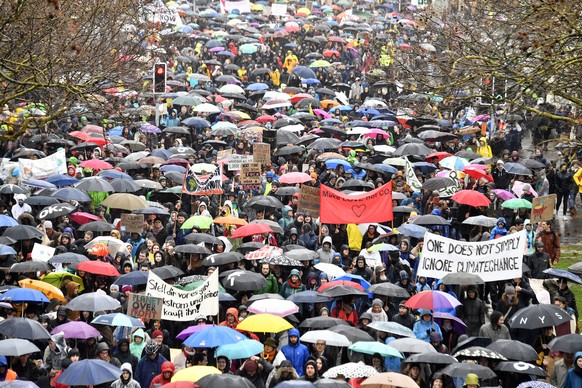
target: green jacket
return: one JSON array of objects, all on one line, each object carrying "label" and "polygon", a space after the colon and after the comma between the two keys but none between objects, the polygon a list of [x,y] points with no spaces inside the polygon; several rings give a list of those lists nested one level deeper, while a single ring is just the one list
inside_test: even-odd
[{"label": "green jacket", "polygon": [[255,295],[258,294],[273,293],[278,294],[279,292],[279,285],[277,280],[275,276],[271,273],[269,273],[269,275],[265,278],[267,282],[267,285],[260,289],[254,292]]}]

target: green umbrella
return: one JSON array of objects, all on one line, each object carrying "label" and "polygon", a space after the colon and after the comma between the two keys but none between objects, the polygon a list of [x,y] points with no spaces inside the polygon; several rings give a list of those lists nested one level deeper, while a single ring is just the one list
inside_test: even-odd
[{"label": "green umbrella", "polygon": [[362,353],[366,354],[373,355],[377,353],[384,357],[395,357],[403,359],[404,358],[399,351],[392,347],[388,345],[378,342],[359,341],[348,347],[348,349],[354,352]]},{"label": "green umbrella", "polygon": [[316,68],[327,67],[331,66],[331,63],[325,60],[317,60],[315,61],[308,66],[311,68]]},{"label": "green umbrella", "polygon": [[182,226],[181,229],[191,229],[195,227],[199,229],[204,230],[209,229],[210,227],[213,223],[213,219],[209,217],[203,216],[194,216],[186,220]]},{"label": "green umbrella", "polygon": [[242,54],[253,54],[257,52],[258,51],[258,47],[254,44],[244,44],[240,46],[239,49]]},{"label": "green umbrella", "polygon": [[77,275],[64,271],[62,272],[52,272],[45,275],[41,280],[56,287],[61,288],[65,280],[70,280],[75,282],[80,285],[79,290],[80,292],[84,290],[83,279]]},{"label": "green umbrella", "polygon": [[[181,290],[188,291],[192,291],[199,287],[200,286],[206,281],[204,280],[199,280],[201,281],[196,281],[185,285],[181,285],[173,286]],[[219,292],[221,292],[225,293],[226,291],[222,285],[219,285],[218,288]]]},{"label": "green umbrella", "polygon": [[504,202],[501,205],[503,208],[514,209],[524,208],[531,209],[533,204],[529,201],[521,198],[514,198],[516,199],[511,199]]}]

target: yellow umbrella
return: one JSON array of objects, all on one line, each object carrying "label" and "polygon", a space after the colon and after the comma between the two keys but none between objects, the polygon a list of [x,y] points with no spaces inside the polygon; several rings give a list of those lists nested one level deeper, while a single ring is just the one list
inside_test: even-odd
[{"label": "yellow umbrella", "polygon": [[278,316],[271,314],[257,314],[246,317],[237,327],[238,330],[253,332],[272,333],[278,333],[293,328],[293,326],[286,320]]},{"label": "yellow umbrella", "polygon": [[301,8],[296,11],[296,15],[301,16],[307,16],[311,14],[311,11],[307,8],[303,7],[305,8]]},{"label": "yellow umbrella", "polygon": [[211,366],[205,366],[199,365],[186,368],[179,371],[174,374],[171,380],[172,382],[181,381],[186,381],[195,382],[208,375],[215,374],[221,374],[220,370],[215,367]]},{"label": "yellow umbrella", "polygon": [[41,292],[46,295],[48,299],[57,299],[63,303],[67,303],[67,301],[60,289],[46,282],[30,279],[23,279],[18,282],[19,286],[23,288],[28,288],[37,290]]},{"label": "yellow umbrella", "polygon": [[247,113],[240,111],[233,111],[232,113],[239,115],[243,120],[250,120],[251,118]]}]

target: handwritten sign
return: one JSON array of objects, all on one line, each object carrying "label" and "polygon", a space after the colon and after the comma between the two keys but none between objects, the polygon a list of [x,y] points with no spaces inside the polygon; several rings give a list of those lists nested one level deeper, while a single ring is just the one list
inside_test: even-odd
[{"label": "handwritten sign", "polygon": [[142,233],[144,226],[144,214],[129,214],[123,213],[125,214],[121,214],[121,225],[120,229],[122,232],[135,233]]},{"label": "handwritten sign", "polygon": [[253,156],[251,155],[246,155],[232,154],[228,156],[228,170],[231,171],[239,171],[241,168],[241,164],[244,163],[249,163],[253,162]]},{"label": "handwritten sign", "polygon": [[287,14],[287,5],[285,4],[277,4],[273,3],[272,5],[271,3],[271,15],[276,16],[286,16]]},{"label": "handwritten sign", "polygon": [[243,186],[245,190],[258,189],[262,188],[261,175],[261,163],[242,163],[240,170],[240,182]]},{"label": "handwritten sign", "polygon": [[151,271],[149,271],[145,294],[151,296],[163,299],[163,306],[161,319],[175,321],[192,321],[194,317],[200,314],[205,315],[217,315],[219,306],[218,275],[218,271],[214,271],[199,287],[192,291],[186,291],[180,290],[167,283]]},{"label": "handwritten sign", "polygon": [[266,143],[253,143],[253,162],[257,163],[266,164],[270,165],[271,161],[271,148],[270,144]]},{"label": "handwritten sign", "polygon": [[217,161],[226,158],[233,153],[234,149],[230,148],[229,149],[217,151]]},{"label": "handwritten sign", "polygon": [[31,255],[32,261],[43,262],[48,262],[49,259],[52,258],[55,252],[55,248],[39,244],[40,243],[35,243],[32,250]]},{"label": "handwritten sign", "polygon": [[522,276],[523,253],[527,242],[526,232],[523,231],[492,240],[483,242],[463,242],[443,237],[429,232],[425,233],[423,252],[419,262],[417,275],[439,279],[450,273],[473,273],[478,275],[486,282],[513,279]]},{"label": "handwritten sign", "polygon": [[130,293],[130,296],[128,304],[128,315],[137,318],[148,320],[158,320],[162,319],[163,303],[163,298],[154,297],[142,294]]},{"label": "handwritten sign", "polygon": [[311,187],[306,185],[302,185],[298,205],[298,211],[309,212],[314,219],[319,217],[320,203],[320,192],[319,188]]},{"label": "handwritten sign", "polygon": [[551,220],[555,217],[553,212],[555,208],[557,198],[555,193],[550,195],[537,197],[532,200],[532,209],[530,219],[531,223],[536,223]]}]

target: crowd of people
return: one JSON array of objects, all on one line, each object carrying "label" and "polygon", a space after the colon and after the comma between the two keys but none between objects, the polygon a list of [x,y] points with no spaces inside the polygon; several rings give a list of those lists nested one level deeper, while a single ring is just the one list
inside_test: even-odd
[{"label": "crowd of people", "polygon": [[[576,128],[567,121],[548,120],[481,104],[418,93],[414,82],[387,82],[400,76],[395,62],[424,70],[423,56],[436,54],[431,34],[414,25],[414,6],[399,14],[391,4],[357,5],[315,5],[309,10],[289,2],[287,18],[268,16],[257,2],[251,14],[219,14],[214,8],[192,13],[185,3],[175,8],[185,25],[161,31],[149,44],[163,49],[168,75],[165,93],[153,97],[161,112],[146,105],[151,96],[151,82],[141,91],[113,88],[103,90],[110,116],[96,117],[85,107],[44,128],[28,128],[22,137],[2,144],[0,267],[5,269],[0,289],[5,293],[24,286],[28,278],[56,286],[47,303],[4,298],[0,304],[0,335],[14,337],[3,330],[4,322],[22,317],[39,322],[52,335],[45,339],[29,338],[41,351],[0,358],[0,380],[27,380],[41,387],[96,386],[123,388],[164,387],[180,370],[214,365],[218,373],[248,380],[255,388],[270,388],[294,379],[314,383],[336,379],[337,387],[365,387],[368,376],[392,372],[408,376],[417,387],[527,387],[538,379],[559,388],[582,388],[582,343],[579,339],[578,308],[570,284],[581,280],[572,271],[548,272],[560,265],[561,247],[556,225],[576,216],[577,194],[582,192],[582,166],[574,152],[557,157],[551,140],[555,136],[575,137]],[[130,294],[145,292],[147,277],[137,273],[152,271],[177,288],[190,290],[216,271],[246,270],[262,277],[255,289],[236,289],[223,282],[218,316],[195,315],[187,322],[151,319],[134,328],[93,322],[110,311],[68,309],[74,299],[91,293],[106,294],[119,302],[118,312],[127,313]],[[523,276],[484,284],[451,284],[417,274],[426,232],[465,242],[483,242],[524,232],[528,240],[523,255]],[[260,299],[293,300],[298,294],[310,300],[297,299],[297,311],[283,316],[294,328],[276,333],[240,331],[245,337],[261,342],[263,348],[250,357],[230,359],[212,348],[187,346],[181,333],[197,325],[213,324],[234,329],[252,314],[251,305]],[[350,194],[390,185],[393,197],[393,221],[371,224],[325,224],[301,203],[302,186],[318,188],[323,185]],[[93,384],[62,384],[59,379],[78,361],[102,360],[120,369],[117,379]],[[522,310],[537,304],[558,306],[569,316],[563,323],[526,330],[511,327],[510,319]],[[398,355],[329,344],[325,337],[307,343],[300,338],[312,328],[339,329],[345,326],[325,317],[340,319],[350,330],[342,332],[352,344],[386,345]],[[19,159],[39,160],[64,148],[67,173],[35,179],[17,163]],[[271,152],[261,166],[260,183],[248,184],[233,161],[240,156],[253,156],[255,143],[268,144]],[[440,291],[460,301],[460,306],[449,309],[410,308],[408,300],[418,293]],[[522,359],[484,348],[511,339],[531,348],[538,357]],[[556,194],[554,216],[537,223],[530,221],[533,200]],[[76,320],[92,325],[100,334],[81,339],[53,329]],[[39,104],[5,105],[1,115],[17,125],[20,118]],[[470,190],[484,195],[487,206],[452,200],[453,193]],[[537,372],[503,371],[500,361],[527,362]],[[390,348],[391,342],[413,337],[430,349]],[[123,220],[127,213],[144,215],[143,224],[128,230]],[[446,362],[415,361],[428,352],[455,356]],[[266,225],[269,231],[239,236],[237,231],[256,223]],[[98,262],[114,272],[76,268],[86,261]],[[418,227],[414,221],[429,215],[439,217],[439,223]],[[54,259],[40,260],[39,246],[54,248]],[[330,282],[345,288],[339,296],[325,297]],[[556,116],[572,116],[569,107],[556,107]],[[562,336],[575,347],[551,346]],[[447,365],[465,364],[464,372],[451,372]],[[197,382],[201,386],[223,386],[205,378]]]}]

